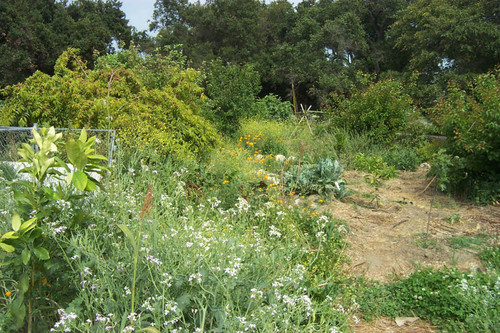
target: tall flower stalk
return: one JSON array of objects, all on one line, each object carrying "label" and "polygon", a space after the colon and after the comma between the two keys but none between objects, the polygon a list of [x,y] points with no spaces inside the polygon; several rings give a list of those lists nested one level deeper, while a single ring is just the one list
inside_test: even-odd
[{"label": "tall flower stalk", "polygon": [[135,303],[136,285],[137,268],[139,253],[139,243],[141,239],[142,233],[143,223],[145,218],[150,212],[153,206],[152,202],[154,197],[152,189],[152,185],[149,185],[139,217],[139,228],[137,238],[135,238],[130,230],[127,226],[123,225],[117,225],[122,230],[133,246],[134,252],[133,275],[132,283],[131,300],[131,327],[134,323]]}]

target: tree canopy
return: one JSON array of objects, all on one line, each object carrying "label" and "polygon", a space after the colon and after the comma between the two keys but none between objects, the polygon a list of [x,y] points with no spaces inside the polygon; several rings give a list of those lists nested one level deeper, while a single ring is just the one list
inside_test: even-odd
[{"label": "tree canopy", "polygon": [[80,49],[82,58],[92,63],[94,52],[101,53],[106,53],[113,50],[112,42],[124,42],[127,46],[131,40],[131,31],[124,13],[120,8],[122,2],[115,0],[100,0],[96,1],[88,0],[68,1],[40,0],[5,0],[0,3],[0,87],[20,82],[39,70],[51,74],[56,60],[67,47],[75,47]]}]

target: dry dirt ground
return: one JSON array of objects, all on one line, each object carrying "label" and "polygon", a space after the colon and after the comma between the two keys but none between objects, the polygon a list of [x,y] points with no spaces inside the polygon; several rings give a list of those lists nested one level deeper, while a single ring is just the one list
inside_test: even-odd
[{"label": "dry dirt ground", "polygon": [[[343,202],[333,201],[324,208],[336,218],[345,220],[351,230],[348,236],[349,247],[346,252],[350,260],[347,269],[351,274],[385,282],[397,277],[406,276],[420,267],[433,267],[454,266],[464,270],[470,269],[472,265],[481,270],[482,266],[477,256],[477,248],[459,248],[450,246],[449,238],[465,236],[487,235],[486,242],[497,242],[500,229],[500,206],[481,207],[454,199],[440,193],[436,194],[431,214],[429,229],[429,238],[425,237],[433,191],[432,185],[426,189],[429,181],[426,177],[427,170],[421,168],[415,172],[400,172],[397,178],[386,180],[377,188],[369,185],[364,179],[365,175],[356,171],[345,172],[344,177],[355,193]],[[354,332],[433,332],[437,329],[430,324],[420,320],[398,327],[392,318],[381,318],[375,321],[367,323],[362,322],[354,327]]]}]

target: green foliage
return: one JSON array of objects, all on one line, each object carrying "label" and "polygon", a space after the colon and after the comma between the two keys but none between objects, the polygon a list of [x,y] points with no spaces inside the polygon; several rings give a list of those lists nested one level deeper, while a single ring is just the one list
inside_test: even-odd
[{"label": "green foliage", "polygon": [[336,160],[334,161],[328,158],[326,159],[320,159],[317,164],[311,164],[295,165],[288,170],[285,175],[286,186],[291,192],[295,192],[302,195],[314,194],[315,193],[327,195],[332,194],[336,197],[341,199],[349,194],[346,183],[341,177],[343,169]]},{"label": "green foliage", "polygon": [[340,126],[347,126],[348,129],[360,132],[366,132],[378,142],[383,143],[388,143],[398,138],[402,131],[406,131],[410,123],[410,113],[413,112],[411,98],[406,93],[401,83],[390,79],[370,84],[366,90],[354,92],[350,98],[346,99],[339,96],[333,96],[334,102],[337,106],[331,111],[334,123]]},{"label": "green foliage", "polygon": [[371,174],[377,178],[385,179],[389,179],[393,178],[398,174],[394,166],[389,166],[383,159],[381,155],[365,156],[362,152],[355,155],[353,163],[355,169],[366,172]]},{"label": "green foliage", "polygon": [[18,180],[13,183],[14,198],[16,202],[16,210],[11,219],[11,230],[2,234],[0,240],[2,266],[8,266],[11,271],[10,276],[17,281],[17,291],[15,299],[7,308],[7,319],[10,329],[18,330],[26,326],[28,331],[31,331],[35,310],[41,303],[33,295],[37,292],[42,294],[47,292],[43,287],[49,274],[59,274],[58,269],[65,251],[57,245],[56,234],[70,227],[78,227],[87,217],[86,212],[76,211],[74,215],[64,218],[60,206],[61,202],[70,202],[79,198],[61,185],[51,186],[49,181],[60,180],[66,174],[67,184],[73,184],[76,189],[94,191],[99,183],[95,178],[97,174],[102,177],[107,168],[98,164],[97,161],[106,160],[103,156],[94,154],[93,145],[96,137],[87,139],[84,129],[78,141],[70,140],[66,143],[67,154],[70,158],[70,167],[56,155],[58,151],[57,145],[62,135],[52,128],[33,132],[30,144],[24,143],[18,153],[20,157],[19,162],[25,165],[19,172],[29,175],[29,180]]},{"label": "green foliage", "polygon": [[293,113],[293,106],[290,102],[286,101],[282,101],[279,97],[273,94],[270,94],[260,99],[257,99],[254,106],[255,110],[253,113],[258,119],[262,119],[284,121],[290,119]]},{"label": "green foliage", "polygon": [[449,163],[447,173],[448,190],[457,193],[466,193],[469,198],[479,203],[494,202],[500,198],[500,175],[497,170],[500,163],[500,71],[478,76],[466,90],[453,85],[450,86],[447,96],[438,102],[434,108],[432,115],[439,131],[447,137],[442,154],[450,155],[454,157]]},{"label": "green foliage", "polygon": [[478,235],[464,236],[459,236],[451,237],[447,239],[448,244],[453,248],[482,248],[487,244],[489,236],[486,234],[476,234]]},{"label": "green foliage", "polygon": [[384,153],[382,155],[383,160],[387,163],[388,166],[393,166],[398,170],[411,171],[415,171],[420,164],[420,160],[417,154],[414,149],[402,147],[403,146],[394,145]]},{"label": "green foliage", "polygon": [[463,273],[455,269],[446,268],[442,270],[420,270],[412,274],[407,278],[397,282],[383,285],[368,286],[363,292],[363,296],[357,297],[362,313],[366,313],[367,318],[380,315],[389,316],[417,316],[427,318],[447,332],[480,331],[496,332],[500,323],[498,317],[499,302],[496,296],[499,289],[497,273],[490,275],[476,272],[468,273]]},{"label": "green foliage", "polygon": [[35,123],[66,127],[112,128],[117,130],[121,141],[129,146],[150,147],[165,155],[171,154],[174,158],[194,160],[199,159],[213,148],[218,139],[215,129],[199,114],[210,105],[199,84],[201,79],[200,72],[184,66],[182,57],[174,49],[165,55],[157,54],[141,58],[135,49],[98,58],[96,68],[91,71],[79,57],[77,50],[71,49],[62,54],[58,60],[55,69],[56,74],[51,77],[40,72],[27,79],[25,83],[7,88],[3,92],[6,97],[6,105],[1,111],[0,120],[5,124],[26,126]]},{"label": "green foliage", "polygon": [[[85,208],[92,206],[95,215],[87,228],[72,228],[54,238],[65,254],[64,265],[58,267],[59,276],[47,275],[47,284],[39,289],[48,291],[57,304],[37,307],[41,319],[34,324],[34,331],[85,331],[124,330],[147,331],[150,326],[161,332],[178,329],[233,332],[247,329],[265,332],[282,331],[327,331],[331,329],[344,330],[348,328],[348,320],[354,313],[352,296],[344,296],[340,278],[346,229],[340,222],[330,217],[282,205],[275,201],[261,200],[258,195],[239,198],[228,206],[204,186],[194,190],[193,179],[198,178],[198,170],[174,168],[172,162],[158,156],[145,156],[129,150],[127,156],[117,155],[117,164],[105,191],[99,191],[86,200]],[[8,280],[13,272],[2,268],[0,290],[19,293],[18,285]],[[331,303],[342,304],[347,311],[340,312]],[[0,330],[9,331],[0,318]],[[3,311],[4,299],[0,298]],[[66,284],[61,288],[60,280]],[[38,295],[48,295],[39,291]]]},{"label": "green foliage", "polygon": [[230,136],[234,135],[240,126],[240,119],[252,115],[255,109],[256,96],[260,90],[260,78],[258,73],[249,65],[240,66],[228,63],[224,64],[221,59],[212,61],[208,66],[206,89],[207,94],[213,101],[215,110],[211,112],[208,116],[216,125],[219,130],[223,133]]},{"label": "green foliage", "polygon": [[500,247],[499,245],[488,248],[487,248],[480,252],[479,256],[488,268],[498,271],[500,270]]},{"label": "green foliage", "polygon": [[38,70],[48,74],[53,73],[53,68],[57,58],[67,47],[81,48],[83,58],[88,61],[93,61],[95,52],[104,53],[113,49],[112,42],[123,42],[127,47],[131,38],[130,28],[121,7],[121,3],[113,0],[98,1],[86,0],[66,2],[62,1],[51,1],[33,0],[31,1],[1,1],[0,6],[0,24],[1,28],[0,47],[0,67],[2,71],[0,78],[0,88],[23,81]]},{"label": "green foliage", "polygon": [[473,72],[483,72],[491,69],[498,64],[500,39],[499,21],[497,15],[492,13],[498,13],[498,3],[491,0],[477,2],[442,0],[420,0],[411,2],[409,6],[400,13],[397,20],[390,30],[390,34],[395,40],[396,47],[410,56],[408,66],[412,69],[425,73],[429,80],[433,80],[437,73],[455,70],[460,73]]}]

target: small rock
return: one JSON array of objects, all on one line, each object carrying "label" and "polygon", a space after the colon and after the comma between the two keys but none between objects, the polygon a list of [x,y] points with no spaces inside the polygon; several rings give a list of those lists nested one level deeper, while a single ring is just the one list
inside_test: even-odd
[{"label": "small rock", "polygon": [[420,168],[426,169],[430,169],[431,167],[429,163],[425,163],[425,162],[421,164],[420,163]]}]

